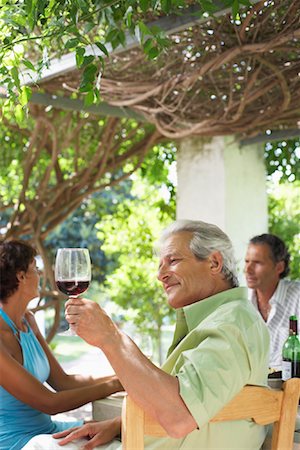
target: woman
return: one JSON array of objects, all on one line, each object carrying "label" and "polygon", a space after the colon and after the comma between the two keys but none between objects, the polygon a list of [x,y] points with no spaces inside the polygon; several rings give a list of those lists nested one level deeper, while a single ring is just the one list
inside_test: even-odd
[{"label": "woman", "polygon": [[[27,310],[28,303],[39,295],[39,273],[35,262],[36,250],[24,241],[12,240],[0,243],[0,397],[0,450],[19,450],[34,436],[41,434],[49,434],[62,431],[75,426],[81,425],[83,421],[75,422],[62,422],[52,421],[50,415],[71,410],[96,399],[102,398],[123,389],[116,376],[110,376],[96,379],[79,375],[70,375],[66,374],[55,358],[39,330],[32,313]],[[52,387],[51,391],[44,383],[46,382]]]}]

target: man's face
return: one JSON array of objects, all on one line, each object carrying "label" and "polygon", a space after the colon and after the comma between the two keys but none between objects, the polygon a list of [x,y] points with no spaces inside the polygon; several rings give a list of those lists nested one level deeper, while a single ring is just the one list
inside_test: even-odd
[{"label": "man's face", "polygon": [[160,261],[159,265],[158,278],[162,283],[168,298],[168,303],[175,309],[194,303],[211,295],[211,287],[210,263],[208,259],[203,261],[198,260],[190,250],[189,245],[192,236],[192,232],[180,232],[170,236],[165,242],[160,253]]},{"label": "man's face", "polygon": [[248,287],[254,289],[263,290],[274,287],[279,282],[280,274],[284,269],[284,265],[283,261],[276,263],[273,260],[271,256],[271,252],[267,244],[250,244],[248,247],[245,259],[245,268],[244,270]]}]

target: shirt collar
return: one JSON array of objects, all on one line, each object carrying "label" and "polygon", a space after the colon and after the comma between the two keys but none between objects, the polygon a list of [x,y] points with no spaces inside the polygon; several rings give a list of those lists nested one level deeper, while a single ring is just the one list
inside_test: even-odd
[{"label": "shirt collar", "polygon": [[[288,286],[287,285],[283,279],[280,279],[273,294],[268,302],[272,305],[278,303],[284,303],[286,291]],[[257,297],[255,289],[250,289],[249,296],[250,299],[254,305],[254,306],[258,307],[257,301]]]},{"label": "shirt collar", "polygon": [[286,298],[286,292],[288,288],[288,283],[286,283],[286,280],[282,279],[280,279],[276,288],[270,300],[271,305],[272,304],[279,303],[285,304]]},{"label": "shirt collar", "polygon": [[182,309],[185,317],[188,330],[189,332],[193,329],[220,306],[224,303],[239,300],[243,300],[247,301],[247,288],[243,287],[239,287],[224,291],[192,304],[187,306]]}]

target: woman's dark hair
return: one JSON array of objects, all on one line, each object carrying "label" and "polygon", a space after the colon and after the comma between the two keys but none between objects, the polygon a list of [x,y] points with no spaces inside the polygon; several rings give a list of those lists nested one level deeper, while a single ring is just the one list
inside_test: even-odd
[{"label": "woman's dark hair", "polygon": [[29,265],[33,262],[34,258],[37,254],[36,250],[27,242],[19,240],[9,240],[0,242],[0,300],[2,303],[6,303],[8,297],[12,295],[17,290],[19,285],[19,281],[17,277],[17,274],[22,271],[27,272]]},{"label": "woman's dark hair", "polygon": [[275,264],[284,260],[285,266],[284,271],[280,273],[280,278],[286,277],[290,271],[289,264],[290,258],[290,254],[284,242],[280,238],[275,235],[266,233],[266,234],[259,235],[252,238],[249,243],[252,244],[264,244],[269,246],[271,257]]}]

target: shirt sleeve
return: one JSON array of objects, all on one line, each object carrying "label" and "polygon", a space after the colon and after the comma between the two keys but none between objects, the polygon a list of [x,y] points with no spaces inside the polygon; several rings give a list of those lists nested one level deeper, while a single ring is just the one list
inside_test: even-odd
[{"label": "shirt sleeve", "polygon": [[251,370],[251,358],[249,358],[249,348],[239,327],[232,323],[221,323],[217,325],[201,327],[201,330],[195,329],[191,332],[191,340],[199,343],[194,347],[183,352],[177,361],[175,369],[179,382],[181,396],[197,423],[199,428],[205,424],[227,403],[239,392],[249,379]]}]

